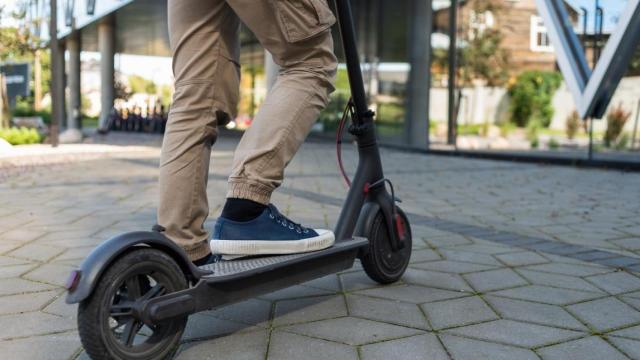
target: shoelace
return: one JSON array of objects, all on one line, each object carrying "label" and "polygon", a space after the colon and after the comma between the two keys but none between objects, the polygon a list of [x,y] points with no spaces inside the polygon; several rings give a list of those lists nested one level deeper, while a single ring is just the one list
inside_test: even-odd
[{"label": "shoelace", "polygon": [[287,227],[291,230],[295,230],[298,233],[309,233],[309,229],[305,227],[298,223],[292,221],[283,215],[278,211],[276,207],[271,204],[268,205],[270,212],[270,218],[275,220],[279,225],[280,223],[283,227]]}]

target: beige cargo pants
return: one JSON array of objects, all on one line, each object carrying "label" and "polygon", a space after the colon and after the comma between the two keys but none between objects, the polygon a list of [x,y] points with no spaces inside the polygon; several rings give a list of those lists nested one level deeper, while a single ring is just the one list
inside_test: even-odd
[{"label": "beige cargo pants", "polygon": [[160,198],[158,212],[158,224],[165,227],[167,236],[184,248],[191,259],[201,258],[209,253],[207,230],[203,226],[209,209],[206,191],[211,147],[217,138],[217,127],[225,124],[235,115],[239,94],[239,29],[241,21],[252,31],[281,68],[278,78],[255,117],[251,126],[244,134],[235,152],[227,196],[247,199],[267,204],[274,189],[281,184],[284,170],[309,132],[319,113],[326,105],[333,86],[337,64],[329,28],[336,21],[325,0],[168,0],[168,22],[175,80],[175,91],[164,138],[160,163]]}]

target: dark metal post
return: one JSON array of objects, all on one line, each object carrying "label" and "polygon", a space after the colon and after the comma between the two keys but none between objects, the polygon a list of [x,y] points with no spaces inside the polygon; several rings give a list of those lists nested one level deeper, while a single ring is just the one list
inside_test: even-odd
[{"label": "dark metal post", "polygon": [[593,160],[593,139],[594,123],[594,119],[592,118],[588,118],[587,121],[589,121],[589,137],[588,156],[588,160],[591,161]]},{"label": "dark metal post", "polygon": [[635,149],[636,135],[638,126],[638,122],[640,117],[640,99],[638,102],[636,115],[632,134],[631,147],[632,150]]},{"label": "dark metal post", "polygon": [[64,53],[61,48],[60,43],[57,37],[57,0],[50,0],[50,22],[49,27],[51,59],[51,96],[52,114],[50,136],[52,146],[56,147],[58,144],[58,137],[60,125],[64,119],[64,70],[63,66],[64,62]]},{"label": "dark metal post", "polygon": [[412,16],[410,20],[410,30],[408,47],[409,51],[410,71],[407,86],[407,107],[405,119],[405,138],[410,146],[425,149],[429,148],[429,93],[431,86],[431,36],[433,24],[432,20],[432,6],[430,1],[420,0],[412,0]]},{"label": "dark metal post", "polygon": [[455,94],[456,84],[457,56],[457,48],[456,44],[457,40],[457,8],[458,0],[450,0],[449,19],[449,36],[450,40],[449,49],[448,92],[448,121],[447,144],[454,145],[456,141],[456,116],[456,98]]},{"label": "dark metal post", "polygon": [[588,10],[584,7],[580,7],[580,9],[582,13],[583,18],[582,35],[582,39],[581,43],[584,51],[586,55],[586,47],[587,43],[586,43],[588,27]]},{"label": "dark metal post", "polygon": [[600,56],[600,42],[603,29],[604,13],[603,8],[599,4],[599,0],[595,0],[594,25],[593,55],[593,67],[595,67]]}]

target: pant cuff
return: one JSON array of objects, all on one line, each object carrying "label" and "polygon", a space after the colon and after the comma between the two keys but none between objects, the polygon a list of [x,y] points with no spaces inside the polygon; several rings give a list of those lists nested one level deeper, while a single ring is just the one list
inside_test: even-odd
[{"label": "pant cuff", "polygon": [[188,257],[191,261],[194,261],[202,258],[210,254],[211,252],[207,239],[206,241],[201,242],[194,246],[193,247],[185,248],[185,251]]},{"label": "pant cuff", "polygon": [[244,182],[235,182],[229,181],[229,189],[227,195],[228,198],[238,198],[251,200],[265,205],[269,204],[271,194],[273,189],[263,185],[259,184]]}]

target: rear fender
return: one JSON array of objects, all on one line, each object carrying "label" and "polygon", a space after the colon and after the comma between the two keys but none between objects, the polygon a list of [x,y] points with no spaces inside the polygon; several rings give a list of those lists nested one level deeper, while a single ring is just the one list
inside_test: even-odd
[{"label": "rear fender", "polygon": [[67,294],[66,301],[69,304],[78,303],[90,296],[98,281],[106,269],[119,257],[131,250],[137,247],[150,247],[163,251],[172,257],[180,267],[189,281],[196,282],[201,276],[211,273],[198,268],[191,262],[182,248],[159,232],[141,231],[137,232],[130,232],[116,236],[104,242],[94,249],[83,261],[75,272],[80,276],[75,285]]}]

